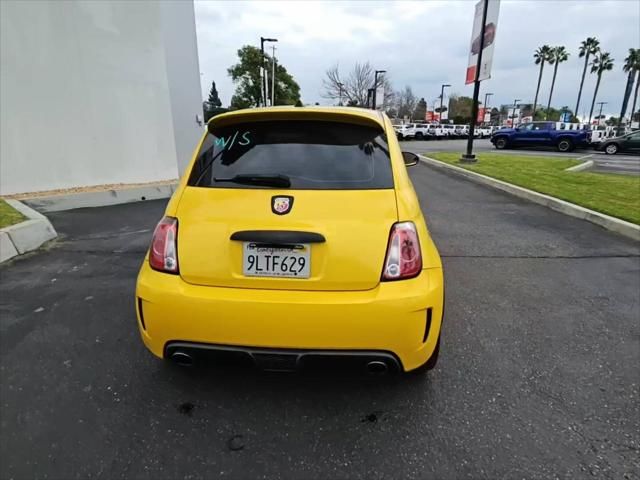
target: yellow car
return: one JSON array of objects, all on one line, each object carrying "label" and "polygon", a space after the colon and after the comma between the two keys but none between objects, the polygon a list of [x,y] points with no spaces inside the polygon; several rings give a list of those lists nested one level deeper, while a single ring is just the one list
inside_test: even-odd
[{"label": "yellow car", "polygon": [[440,256],[430,236],[406,168],[419,162],[416,155],[401,151],[389,119],[380,112],[356,108],[272,107],[236,111],[213,117],[153,236],[152,242],[137,279],[136,306],[139,329],[144,343],[154,355],[188,366],[207,356],[246,358],[264,370],[289,371],[311,366],[354,364],[370,373],[433,369],[438,356],[443,308],[443,272]]}]

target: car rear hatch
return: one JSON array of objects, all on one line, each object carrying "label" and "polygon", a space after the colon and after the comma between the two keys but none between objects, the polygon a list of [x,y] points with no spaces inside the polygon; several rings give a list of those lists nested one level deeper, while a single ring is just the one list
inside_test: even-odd
[{"label": "car rear hatch", "polygon": [[317,120],[272,120],[211,127],[178,205],[178,258],[181,277],[187,282],[200,285],[243,288],[311,290],[362,290],[374,288],[380,281],[390,228],[397,219],[396,201],[388,150],[381,125]]}]

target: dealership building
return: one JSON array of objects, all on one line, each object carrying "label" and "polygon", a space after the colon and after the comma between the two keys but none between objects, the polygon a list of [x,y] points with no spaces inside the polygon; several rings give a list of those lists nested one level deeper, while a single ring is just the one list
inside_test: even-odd
[{"label": "dealership building", "polygon": [[1,0],[0,6],[0,195],[100,185],[142,183],[176,179],[184,168],[202,131],[202,105],[193,2],[189,0],[111,1],[39,1]]}]

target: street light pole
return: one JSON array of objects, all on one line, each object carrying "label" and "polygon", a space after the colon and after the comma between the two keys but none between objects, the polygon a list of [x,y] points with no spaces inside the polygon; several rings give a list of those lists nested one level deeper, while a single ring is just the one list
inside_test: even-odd
[{"label": "street light pole", "polygon": [[263,104],[263,106],[267,106],[267,87],[266,80],[265,69],[264,42],[277,42],[278,40],[274,38],[270,38],[260,37],[261,47],[261,93]]},{"label": "street light pole", "polygon": [[514,128],[515,128],[515,120],[516,114],[517,102],[521,101],[521,99],[515,99],[514,102],[514,106],[512,116],[512,122],[511,127]]},{"label": "street light pole", "polygon": [[442,123],[443,106],[444,88],[452,86],[449,84],[442,84],[441,89],[440,104],[439,121],[441,125]]},{"label": "street light pole", "polygon": [[483,0],[483,10],[480,35],[479,49],[476,66],[475,75],[471,117],[470,127],[468,136],[466,153],[460,158],[460,162],[469,163],[475,163],[477,160],[472,152],[475,127],[478,111],[478,101],[480,85],[479,77],[482,66],[482,58],[485,41],[486,22],[489,0]]},{"label": "street light pole", "polygon": [[386,70],[375,70],[374,77],[374,87],[373,98],[372,102],[374,111],[376,108],[377,95],[378,83],[378,74],[381,73],[386,73]]},{"label": "street light pole", "polygon": [[602,125],[601,124],[602,116],[603,105],[608,104],[608,102],[598,102],[596,103],[600,106],[598,120],[598,126]]}]

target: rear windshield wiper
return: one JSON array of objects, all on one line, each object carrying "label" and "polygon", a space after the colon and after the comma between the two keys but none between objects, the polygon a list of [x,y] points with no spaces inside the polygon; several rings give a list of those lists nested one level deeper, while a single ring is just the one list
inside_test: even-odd
[{"label": "rear windshield wiper", "polygon": [[214,178],[214,182],[227,182],[245,185],[251,185],[272,187],[281,188],[288,188],[292,185],[289,176],[279,174],[275,175],[247,174],[239,174],[232,177],[226,178]]}]

